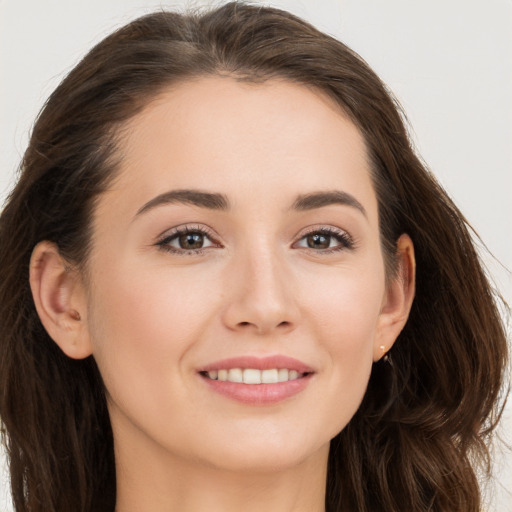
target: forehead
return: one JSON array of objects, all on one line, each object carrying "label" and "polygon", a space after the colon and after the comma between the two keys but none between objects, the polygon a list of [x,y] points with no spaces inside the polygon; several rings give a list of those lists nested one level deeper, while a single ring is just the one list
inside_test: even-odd
[{"label": "forehead", "polygon": [[313,189],[318,190],[334,188],[342,189],[374,203],[365,142],[361,133],[332,99],[320,91],[303,85],[275,79],[255,84],[224,77],[204,77],[172,85],[155,98],[125,126],[119,148],[122,161],[119,178],[111,192],[129,194],[139,205],[167,189],[206,188],[232,195],[235,204],[263,195],[269,204],[272,199],[285,201],[287,193],[295,196]]}]

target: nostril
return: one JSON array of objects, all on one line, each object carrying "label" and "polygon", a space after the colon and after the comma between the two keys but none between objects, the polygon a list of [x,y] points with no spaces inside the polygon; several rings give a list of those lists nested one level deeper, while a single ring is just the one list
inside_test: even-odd
[{"label": "nostril", "polygon": [[269,333],[276,329],[281,333],[288,332],[293,329],[294,323],[295,322],[287,320],[279,321],[274,321],[277,320],[270,317],[268,318],[264,318],[260,321],[256,320],[254,321],[246,320],[237,322],[230,328],[237,330],[237,329],[241,332],[254,329],[254,333],[262,334]]}]

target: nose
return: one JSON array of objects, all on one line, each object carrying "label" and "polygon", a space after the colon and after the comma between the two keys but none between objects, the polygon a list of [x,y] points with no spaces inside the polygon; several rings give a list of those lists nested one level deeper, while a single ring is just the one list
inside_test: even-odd
[{"label": "nose", "polygon": [[285,261],[270,250],[259,250],[250,254],[246,253],[233,262],[228,271],[230,277],[226,280],[229,289],[226,295],[228,299],[223,312],[223,322],[231,330],[264,335],[290,332],[297,326],[299,315],[299,309],[296,300],[296,291],[290,270]]}]

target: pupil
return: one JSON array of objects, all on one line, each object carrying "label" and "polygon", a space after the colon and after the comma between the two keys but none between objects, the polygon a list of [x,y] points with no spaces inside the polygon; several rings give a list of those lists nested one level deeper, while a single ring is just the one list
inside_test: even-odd
[{"label": "pupil", "polygon": [[308,247],[313,248],[328,248],[330,244],[330,236],[323,235],[321,234],[314,234],[312,235],[308,235],[307,241],[308,243]]},{"label": "pupil", "polygon": [[181,247],[185,249],[197,249],[203,247],[203,235],[198,233],[188,233],[186,234],[180,235],[179,240]]}]

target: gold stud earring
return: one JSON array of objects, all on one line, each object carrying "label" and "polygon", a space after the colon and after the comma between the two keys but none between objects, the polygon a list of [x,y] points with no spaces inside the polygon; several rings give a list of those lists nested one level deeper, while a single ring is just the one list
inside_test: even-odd
[{"label": "gold stud earring", "polygon": [[387,352],[386,351],[386,346],[384,345],[382,345],[379,347],[383,353],[382,359],[384,362],[388,362],[389,360],[389,356]]}]

